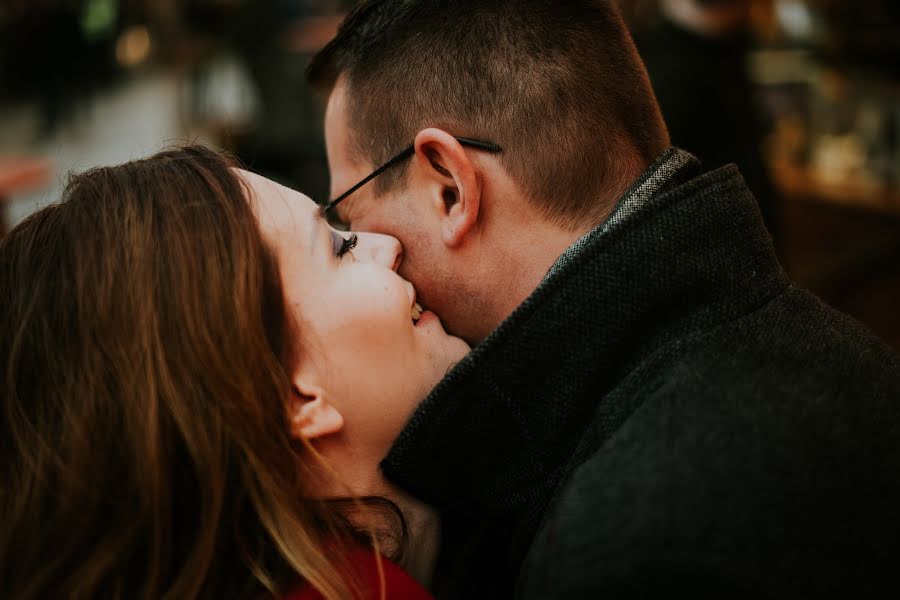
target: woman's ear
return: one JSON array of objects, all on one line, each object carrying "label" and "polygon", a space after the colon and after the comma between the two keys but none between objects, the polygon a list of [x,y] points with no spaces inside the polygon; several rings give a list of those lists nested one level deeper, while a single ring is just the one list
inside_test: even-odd
[{"label": "woman's ear", "polygon": [[460,245],[478,222],[481,198],[481,187],[477,170],[462,145],[449,133],[437,128],[426,128],[417,134],[414,145],[416,158],[419,166],[432,183],[429,187],[432,191],[431,200],[441,220],[442,239],[447,246],[455,247]]},{"label": "woman's ear", "polygon": [[313,440],[339,432],[343,428],[344,420],[341,414],[333,404],[329,402],[324,391],[318,387],[295,381],[292,387],[292,396],[288,401],[287,409],[291,435],[299,439]]}]

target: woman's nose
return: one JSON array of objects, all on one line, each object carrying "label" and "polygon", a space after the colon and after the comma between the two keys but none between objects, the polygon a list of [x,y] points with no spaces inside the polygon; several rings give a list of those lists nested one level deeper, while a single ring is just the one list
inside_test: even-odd
[{"label": "woman's nose", "polygon": [[370,233],[358,233],[358,248],[357,253],[360,258],[372,261],[390,268],[395,271],[398,269],[402,261],[403,253],[403,248],[399,241],[395,238],[389,235]]}]

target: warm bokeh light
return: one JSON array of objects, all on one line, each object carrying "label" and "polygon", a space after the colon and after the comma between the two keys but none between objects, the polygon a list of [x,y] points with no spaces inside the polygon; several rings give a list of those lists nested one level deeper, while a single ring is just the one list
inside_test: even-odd
[{"label": "warm bokeh light", "polygon": [[115,50],[116,58],[119,64],[125,67],[134,67],[139,65],[146,61],[150,54],[151,50],[151,36],[146,26],[135,26],[127,29],[121,33],[117,41]]},{"label": "warm bokeh light", "polygon": [[[709,163],[736,161],[758,197],[789,274],[839,308],[855,315],[900,349],[900,193],[900,3],[893,0],[619,0],[639,44],[675,142]],[[311,55],[330,39],[353,0],[133,0],[13,0],[0,7],[0,158],[53,165],[37,185],[0,187],[0,206],[10,226],[59,196],[67,172],[144,156],[174,142],[195,141],[227,149],[259,172],[317,198],[329,195],[329,183],[322,136],[322,103],[305,81],[304,69]]]}]

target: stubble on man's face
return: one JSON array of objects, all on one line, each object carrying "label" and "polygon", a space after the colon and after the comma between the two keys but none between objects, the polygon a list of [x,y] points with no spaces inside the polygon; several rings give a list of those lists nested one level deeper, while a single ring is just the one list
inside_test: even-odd
[{"label": "stubble on man's face", "polygon": [[461,258],[451,249],[446,248],[441,241],[440,231],[431,231],[420,223],[408,222],[404,226],[398,227],[396,236],[407,250],[399,272],[416,287],[422,305],[436,313],[441,319],[446,330],[453,335],[460,337],[471,345],[480,341],[475,333],[478,329],[481,311],[476,310],[476,295],[471,288],[472,266],[460,262]]},{"label": "stubble on man's face", "polygon": [[393,236],[401,242],[405,252],[397,272],[415,286],[419,303],[425,308],[434,312],[440,317],[446,331],[467,341],[470,345],[479,341],[480,321],[484,311],[479,309],[477,290],[472,289],[472,276],[476,270],[474,265],[465,264],[455,250],[444,246],[439,225],[423,214],[424,197],[418,194],[414,183],[377,197],[368,194],[359,200],[365,204],[358,213],[362,218],[352,223],[354,230],[382,233]]},{"label": "stubble on man's face", "polygon": [[[478,266],[463,264],[458,252],[443,245],[439,221],[427,213],[427,198],[413,179],[407,176],[400,186],[379,196],[374,195],[374,181],[346,199],[338,208],[339,216],[352,230],[392,235],[403,244],[404,254],[398,273],[416,286],[419,303],[440,317],[447,332],[462,338],[470,344],[478,343],[484,336],[485,310],[473,278]],[[344,81],[339,79],[329,99],[325,115],[326,152],[332,181],[331,198],[335,197],[372,172],[377,167],[359,159],[353,152]],[[408,164],[396,168],[410,168]]]}]

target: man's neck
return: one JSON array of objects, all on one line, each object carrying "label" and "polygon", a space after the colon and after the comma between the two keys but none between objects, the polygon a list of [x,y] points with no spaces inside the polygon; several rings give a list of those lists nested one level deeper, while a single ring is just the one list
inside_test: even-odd
[{"label": "man's neck", "polygon": [[536,207],[543,204],[526,198],[512,180],[503,172],[493,173],[491,201],[482,203],[482,229],[472,237],[480,241],[470,246],[468,256],[462,257],[461,263],[466,265],[466,273],[461,279],[458,287],[468,310],[471,326],[468,331],[454,331],[472,345],[481,342],[508,317],[534,292],[559,257],[576,242],[602,222],[612,213],[619,199],[646,166],[642,165],[623,170],[617,184],[611,185],[607,191],[608,198],[598,198],[594,204],[607,207],[603,212],[575,227],[558,224],[550,220]]},{"label": "man's neck", "polygon": [[569,229],[560,227],[546,221],[537,219],[528,223],[519,222],[507,230],[514,231],[515,235],[497,236],[503,241],[497,252],[493,253],[493,258],[484,279],[491,282],[490,296],[492,300],[490,317],[493,322],[483,337],[501,323],[536,289],[560,255],[593,227],[588,226],[578,229]]}]

